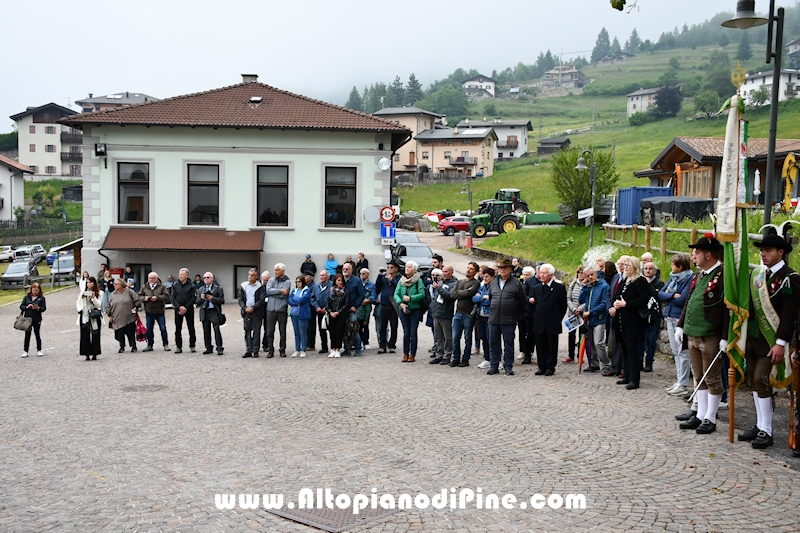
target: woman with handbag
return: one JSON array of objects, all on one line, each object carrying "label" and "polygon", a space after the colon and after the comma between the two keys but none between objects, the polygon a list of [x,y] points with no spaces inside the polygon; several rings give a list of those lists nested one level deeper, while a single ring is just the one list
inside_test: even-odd
[{"label": "woman with handbag", "polygon": [[89,276],[81,280],[79,297],[76,302],[76,306],[79,316],[77,323],[80,329],[80,343],[79,354],[86,357],[85,361],[96,360],[101,351],[100,340],[102,313],[101,307],[102,303],[99,287],[96,278]]},{"label": "woman with handbag", "polygon": [[140,301],[140,297],[133,291],[128,288],[126,281],[120,278],[115,278],[114,283],[115,290],[110,296],[106,311],[109,321],[109,325],[114,331],[116,340],[120,343],[119,353],[125,352],[125,340],[127,337],[132,353],[137,351],[135,336],[136,326],[136,322],[138,315],[137,311]]},{"label": "woman with handbag", "polygon": [[23,316],[31,319],[31,327],[25,331],[24,346],[24,350],[21,357],[25,359],[28,355],[30,345],[31,333],[33,332],[35,336],[38,356],[43,356],[41,339],[40,334],[40,327],[42,319],[42,314],[46,309],[46,302],[41,290],[40,283],[35,281],[31,283],[29,291],[22,300],[20,307]]}]

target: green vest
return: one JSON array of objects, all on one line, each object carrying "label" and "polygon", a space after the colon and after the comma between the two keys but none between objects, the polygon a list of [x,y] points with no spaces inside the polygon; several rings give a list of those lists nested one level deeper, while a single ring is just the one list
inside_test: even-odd
[{"label": "green vest", "polygon": [[684,331],[685,335],[695,337],[700,337],[716,335],[716,330],[713,324],[705,319],[704,312],[704,294],[713,276],[713,271],[698,278],[694,289],[686,304],[686,312],[684,320]]}]

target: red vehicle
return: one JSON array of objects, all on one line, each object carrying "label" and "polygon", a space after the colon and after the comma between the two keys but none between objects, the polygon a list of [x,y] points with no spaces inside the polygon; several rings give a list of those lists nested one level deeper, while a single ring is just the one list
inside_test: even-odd
[{"label": "red vehicle", "polygon": [[440,221],[439,226],[440,231],[445,235],[450,236],[454,235],[457,232],[464,231],[469,232],[471,222],[471,218],[466,216],[451,216]]}]

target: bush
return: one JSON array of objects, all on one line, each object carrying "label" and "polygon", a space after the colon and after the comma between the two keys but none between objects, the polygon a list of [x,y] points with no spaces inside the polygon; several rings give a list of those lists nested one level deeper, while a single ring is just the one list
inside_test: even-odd
[{"label": "bush", "polygon": [[629,122],[631,126],[640,126],[649,122],[653,121],[653,116],[646,112],[637,112],[629,117]]}]

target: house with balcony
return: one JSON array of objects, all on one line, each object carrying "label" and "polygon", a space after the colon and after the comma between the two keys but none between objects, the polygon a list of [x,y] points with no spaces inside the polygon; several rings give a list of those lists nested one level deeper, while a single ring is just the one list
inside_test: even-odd
[{"label": "house with balcony", "polygon": [[[800,92],[800,70],[786,69],[782,69],[779,82],[780,83],[778,97],[780,101],[796,98]],[[747,99],[748,104],[750,104],[754,92],[763,86],[766,86],[771,95],[773,80],[773,70],[747,75],[744,83],[740,89],[742,96]],[[770,105],[770,99],[768,98],[764,105]]]},{"label": "house with balcony", "polygon": [[[446,120],[444,115],[435,113],[411,106],[385,108],[377,111],[373,115],[389,120],[394,121],[410,130],[414,136],[426,130],[435,128],[439,126],[446,127]],[[397,177],[403,174],[409,174],[412,180],[417,177],[417,170],[421,157],[420,144],[416,141],[412,140],[399,148],[394,154],[392,166],[392,176]]]},{"label": "house with balcony", "polygon": [[54,178],[76,178],[82,176],[82,135],[80,130],[58,123],[59,119],[75,114],[74,110],[52,103],[37,107],[29,107],[23,112],[10,116],[17,124],[18,137],[19,161],[33,172],[33,179],[38,180]]},{"label": "house with balcony", "polygon": [[587,84],[583,73],[571,66],[567,65],[560,65],[546,72],[541,82],[543,87],[581,88]]},{"label": "house with balcony", "polygon": [[496,80],[480,74],[462,82],[462,85],[469,97],[475,99],[490,98],[494,98],[496,93]]},{"label": "house with balcony", "polygon": [[786,44],[786,52],[793,67],[798,67],[800,56],[800,39],[796,39]]},{"label": "house with balcony", "polygon": [[[724,138],[675,137],[653,161],[649,168],[634,172],[635,177],[649,180],[649,186],[672,187],[676,196],[703,198],[718,198],[724,149]],[[763,192],[766,174],[768,139],[762,138],[750,138],[747,143],[748,171],[749,189],[754,190],[756,170],[760,177],[760,188]],[[788,153],[800,152],[800,139],[776,139],[775,172],[776,179],[780,180],[783,164]],[[776,202],[782,197],[783,189],[778,180],[770,202]],[[751,198],[747,200],[760,203],[764,201],[763,193],[759,198]],[[794,196],[798,195],[799,185],[795,184]]]},{"label": "house with balcony", "polygon": [[460,176],[467,178],[483,176],[487,177],[493,175],[494,161],[494,144],[498,139],[492,127],[462,129],[457,127],[435,129],[423,131],[414,138],[420,144],[421,156],[420,165],[427,167],[419,169],[418,178],[422,180],[432,178]]},{"label": "house with balcony", "polygon": [[657,87],[649,89],[641,89],[627,95],[627,118],[638,112],[646,112],[651,106],[655,104],[655,96],[658,91]]},{"label": "house with balcony", "polygon": [[14,219],[14,209],[17,207],[24,207],[24,176],[33,174],[32,170],[26,166],[0,154],[0,220],[10,220]]},{"label": "house with balcony", "polygon": [[494,160],[499,161],[507,161],[525,156],[528,152],[528,132],[532,130],[531,120],[516,120],[497,118],[489,120],[482,120],[465,119],[458,123],[458,129],[481,128],[492,128],[498,138],[494,146]]},{"label": "house with balcony", "polygon": [[89,112],[113,109],[154,101],[158,101],[158,98],[142,93],[126,91],[123,92],[95,97],[92,93],[85,99],[75,101],[75,104],[79,106],[84,113]]},{"label": "house with balcony", "polygon": [[83,233],[82,268],[94,272],[102,262],[112,267],[130,266],[141,278],[154,269],[163,279],[187,266],[194,273],[213,272],[230,302],[250,269],[271,270],[276,262],[285,263],[292,278],[308,253],[319,263],[330,252],[339,258],[362,251],[373,264],[385,261],[378,219],[367,215],[390,203],[391,180],[389,157],[411,138],[411,130],[394,122],[284,91],[259,82],[256,75],[244,75],[240,84],[131,106],[64,117],[59,123],[83,132]]}]

